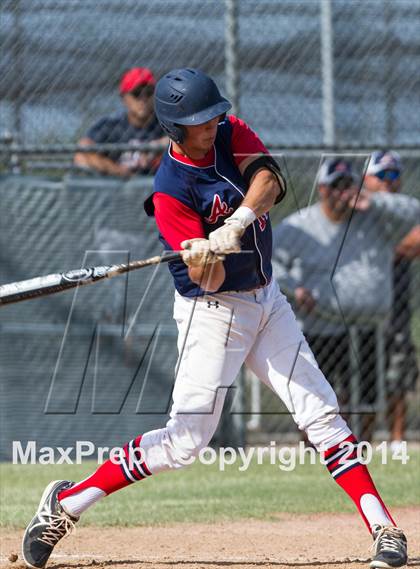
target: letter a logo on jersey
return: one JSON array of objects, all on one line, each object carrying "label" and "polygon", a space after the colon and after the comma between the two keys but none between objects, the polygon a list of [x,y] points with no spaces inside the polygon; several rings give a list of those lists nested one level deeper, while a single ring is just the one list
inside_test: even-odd
[{"label": "letter a logo on jersey", "polygon": [[210,216],[205,218],[205,221],[210,224],[215,224],[220,217],[224,217],[229,215],[233,213],[233,208],[229,208],[227,202],[222,202],[220,196],[217,194],[215,194],[213,200],[212,208]]},{"label": "letter a logo on jersey", "polygon": [[265,229],[267,225],[268,215],[266,214],[264,214],[258,218],[258,221],[261,232],[263,232]]}]

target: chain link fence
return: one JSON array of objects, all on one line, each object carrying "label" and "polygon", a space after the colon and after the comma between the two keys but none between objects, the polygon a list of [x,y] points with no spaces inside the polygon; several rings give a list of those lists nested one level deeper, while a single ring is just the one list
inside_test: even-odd
[{"label": "chain link fence", "polygon": [[[154,224],[143,214],[142,200],[152,187],[152,179],[133,177],[127,183],[117,179],[77,176],[70,170],[76,142],[97,119],[121,109],[117,87],[123,71],[136,65],[151,67],[157,78],[173,67],[198,67],[212,75],[233,104],[235,111],[255,129],[267,145],[283,152],[278,158],[289,179],[288,200],[272,213],[273,225],[280,223],[287,215],[314,203],[318,195],[314,183],[323,151],[348,153],[361,174],[368,151],[381,147],[400,150],[404,164],[403,193],[420,198],[420,123],[414,119],[420,107],[420,6],[417,1],[275,0],[176,1],[110,0],[3,0],[0,5],[0,36],[3,50],[0,64],[0,170],[4,171],[0,183],[0,283],[87,265],[109,264],[159,253]],[[176,331],[171,321],[172,283],[164,267],[157,274],[142,272],[78,291],[6,308],[0,313],[1,458],[9,457],[11,438],[50,444],[54,432],[60,445],[71,445],[75,439],[89,438],[94,443],[118,444],[136,432],[161,425],[167,414],[176,356]],[[420,394],[413,358],[420,358],[420,295],[418,260],[402,268],[394,288],[395,317],[409,322],[416,353],[391,350],[389,339],[391,304],[367,325],[352,321],[340,337],[307,334],[320,362],[336,389],[355,430],[362,434],[365,427],[359,412],[377,414],[376,431],[389,437],[388,404],[400,405],[400,400],[389,400],[401,385],[409,394],[405,436],[418,439]],[[233,397],[239,433],[245,429],[247,442],[299,436],[284,406],[248,374]],[[395,336],[402,347],[407,345],[407,325],[402,332],[397,325]],[[410,270],[409,314],[404,294]],[[115,395],[115,377],[121,390]]]},{"label": "chain link fence", "polygon": [[[58,444],[70,443],[79,437],[100,444],[116,444],[135,432],[157,427],[165,421],[170,404],[176,353],[176,329],[172,321],[173,286],[166,266],[157,270],[147,269],[97,285],[4,308],[0,315],[0,371],[2,379],[1,438],[2,457],[8,457],[12,440],[36,440],[45,445],[55,432]],[[404,436],[418,437],[420,427],[417,410],[420,400],[416,366],[420,350],[420,273],[417,261],[410,264],[411,282],[407,285],[407,267],[399,273],[394,300],[394,327],[389,327],[393,304],[385,293],[392,278],[391,254],[395,245],[393,239],[370,231],[370,220],[336,241],[336,255],[323,261],[322,243],[299,241],[295,233],[286,234],[281,247],[299,262],[299,253],[315,262],[305,274],[320,276],[331,287],[323,292],[324,299],[334,307],[334,265],[340,262],[340,245],[355,254],[343,257],[344,270],[351,269],[355,305],[362,279],[380,277],[381,288],[355,318],[349,317],[346,303],[335,305],[336,311],[314,311],[311,321],[305,327],[305,314],[299,311],[285,275],[278,271],[281,257],[275,252],[275,274],[284,292],[288,295],[321,366],[337,391],[343,410],[357,433],[366,434],[364,423],[376,415],[373,431],[389,437],[388,404],[396,405],[391,395],[409,396]],[[151,256],[161,251],[154,224],[143,212],[142,201],[151,190],[152,179],[138,177],[128,182],[67,175],[58,180],[35,176],[4,175],[0,181],[0,282],[4,283],[67,269],[113,263]],[[245,372],[234,393],[232,422],[226,420],[219,440],[265,441],[278,438],[296,440],[299,434],[285,406],[265,387]],[[279,157],[288,173],[290,191],[285,202],[275,208],[272,217],[276,232],[298,209],[305,220],[305,208],[316,207],[318,196],[313,190],[320,156],[306,155]],[[419,156],[404,159],[403,193],[419,197]],[[407,351],[407,325],[416,351]],[[365,156],[353,157],[356,168],[363,168]],[[385,216],[377,221],[381,227],[390,221]],[[378,252],[366,265],[365,261],[372,251]],[[22,397],[28,389],[32,396]],[[310,288],[310,281],[300,283]]]},{"label": "chain link fence", "polygon": [[272,146],[335,144],[373,146],[419,144],[420,126],[412,117],[420,105],[420,41],[418,31],[420,24],[420,6],[416,0],[382,1],[313,0],[213,1],[157,0],[150,2],[139,0],[2,0],[0,7],[0,29],[2,48],[0,67],[0,124],[24,144],[74,143],[99,116],[118,110],[118,82],[123,71],[137,65],[150,67],[158,77],[173,67],[198,67],[211,74],[234,103],[243,118]]},{"label": "chain link fence", "polygon": [[[39,444],[48,444],[48,438],[55,436],[70,445],[77,439],[104,444],[107,437],[115,444],[141,429],[155,428],[164,420],[169,408],[176,358],[176,328],[171,318],[173,289],[167,268],[163,266],[155,270],[140,271],[84,289],[6,307],[0,313],[1,437],[1,457],[10,457],[12,440],[37,440]],[[142,180],[124,184],[119,181],[65,177],[58,181],[37,177],[6,175],[0,181],[1,206],[0,215],[0,282],[4,283],[83,266],[107,265],[152,256],[160,251],[152,221],[143,213],[142,202],[153,181]]]},{"label": "chain link fence", "polygon": [[[418,382],[420,353],[420,269],[418,259],[419,242],[418,231],[420,222],[419,203],[420,150],[403,156],[402,201],[394,194],[386,207],[380,195],[375,215],[355,211],[351,218],[334,226],[320,210],[320,197],[316,180],[321,157],[313,153],[285,154],[277,157],[289,177],[289,192],[287,198],[272,214],[274,230],[274,275],[293,308],[300,324],[322,370],[336,391],[342,412],[358,436],[367,440],[374,438],[417,440],[420,427],[418,411],[420,403],[420,387]],[[280,428],[300,437],[287,410],[253,374],[246,372],[246,397],[252,413],[247,422],[248,441],[276,438]],[[413,225],[417,233],[416,242],[417,256],[410,261],[395,254],[396,248]],[[344,157],[352,163],[355,172],[361,179],[369,153],[348,154]],[[315,300],[314,307],[301,305],[296,290],[301,287],[310,291]]]}]

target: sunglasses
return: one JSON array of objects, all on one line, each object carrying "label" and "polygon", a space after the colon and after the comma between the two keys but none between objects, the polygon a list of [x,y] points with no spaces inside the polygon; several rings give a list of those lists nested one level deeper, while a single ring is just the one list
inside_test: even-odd
[{"label": "sunglasses", "polygon": [[387,180],[389,181],[393,181],[397,180],[400,176],[400,171],[398,170],[384,170],[375,174],[376,177],[383,181]]},{"label": "sunglasses", "polygon": [[333,181],[329,186],[331,190],[339,190],[339,191],[347,189],[353,186],[354,182],[352,177],[346,176],[342,176]]},{"label": "sunglasses", "polygon": [[154,93],[154,86],[152,85],[140,85],[131,91],[130,93],[133,97],[137,99],[150,98]]}]

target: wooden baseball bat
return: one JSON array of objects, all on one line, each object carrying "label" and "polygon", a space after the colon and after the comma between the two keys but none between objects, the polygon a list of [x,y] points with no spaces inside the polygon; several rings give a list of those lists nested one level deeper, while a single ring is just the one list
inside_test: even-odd
[{"label": "wooden baseball bat", "polygon": [[81,286],[91,284],[135,270],[152,265],[174,261],[182,259],[180,252],[165,253],[161,256],[156,256],[143,260],[138,260],[127,263],[108,266],[98,266],[90,268],[83,268],[56,274],[51,274],[0,286],[0,307],[7,304],[15,303],[56,293]]}]

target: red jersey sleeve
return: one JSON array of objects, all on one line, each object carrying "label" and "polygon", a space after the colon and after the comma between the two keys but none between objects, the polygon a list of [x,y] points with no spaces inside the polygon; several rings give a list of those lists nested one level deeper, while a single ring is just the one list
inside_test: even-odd
[{"label": "red jersey sleeve", "polygon": [[169,244],[173,250],[181,250],[181,242],[187,239],[198,238],[205,238],[205,234],[201,219],[199,214],[175,198],[166,194],[157,192],[153,197],[153,202],[155,209],[155,217],[157,225],[162,236]]},{"label": "red jersey sleeve", "polygon": [[238,166],[244,159],[253,154],[269,154],[269,152],[255,132],[242,120],[233,115],[229,115],[229,120],[232,125],[233,130],[231,144],[232,142],[232,149],[236,165]]}]

